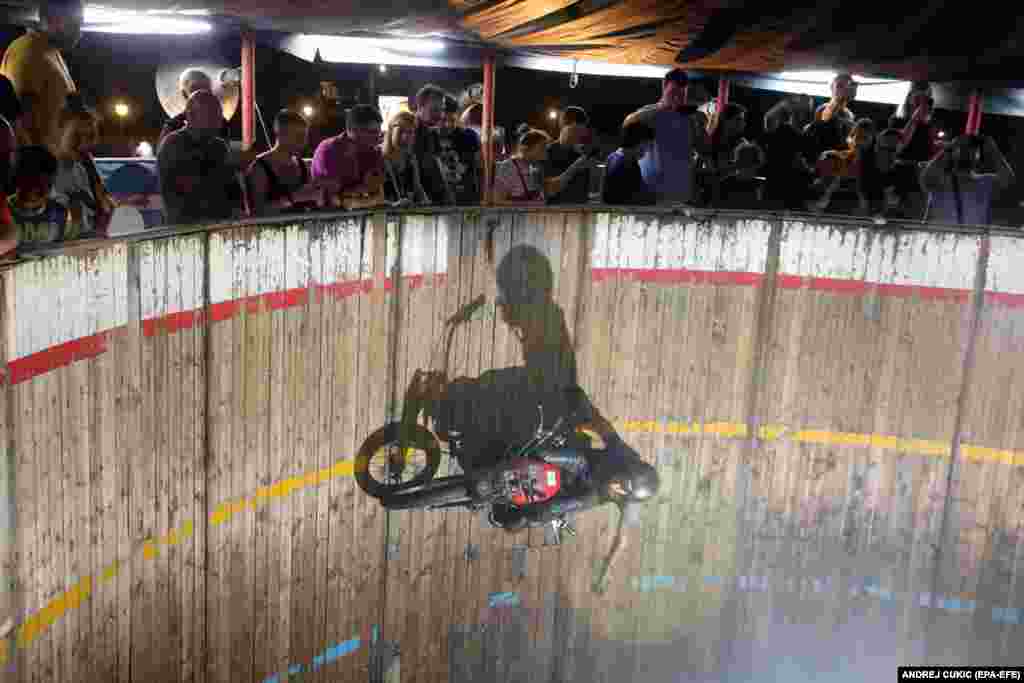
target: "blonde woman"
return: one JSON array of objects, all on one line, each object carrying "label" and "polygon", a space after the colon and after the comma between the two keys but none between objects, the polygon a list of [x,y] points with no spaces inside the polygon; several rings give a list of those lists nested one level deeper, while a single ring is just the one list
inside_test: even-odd
[{"label": "blonde woman", "polygon": [[410,111],[399,111],[391,117],[383,144],[384,170],[384,189],[386,200],[396,207],[429,204],[430,202],[422,185],[419,165],[413,150],[416,133],[416,118]]}]

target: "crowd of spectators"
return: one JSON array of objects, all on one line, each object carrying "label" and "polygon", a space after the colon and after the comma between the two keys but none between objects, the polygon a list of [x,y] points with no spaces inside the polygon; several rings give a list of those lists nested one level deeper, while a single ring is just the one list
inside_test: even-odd
[{"label": "crowd of spectators", "polygon": [[[763,115],[763,132],[747,137],[752,111],[737,102],[702,108],[690,103],[688,73],[674,68],[662,78],[660,100],[631,113],[622,123],[618,149],[601,151],[585,109],[572,105],[560,113],[557,139],[527,125],[520,126],[507,154],[496,154],[490,188],[486,188],[482,148],[482,106],[475,102],[461,108],[455,97],[435,85],[422,86],[409,110],[400,110],[384,122],[377,108],[363,103],[347,110],[344,131],[319,143],[310,164],[301,157],[309,142],[309,123],[300,114],[284,109],[273,120],[273,147],[261,154],[229,144],[221,104],[204,72],[192,69],[183,73],[178,83],[187,108],[163,127],[157,151],[157,169],[166,222],[180,224],[314,210],[352,210],[383,207],[480,205],[488,189],[493,204],[504,206],[578,205],[592,202],[628,206],[663,204],[758,210],[830,211],[842,200],[852,203],[854,212],[881,221],[890,216],[963,224],[990,224],[993,198],[1016,180],[1012,169],[991,138],[968,134],[946,141],[934,118],[934,98],[928,82],[913,82],[904,103],[885,123],[856,115],[857,82],[847,73],[833,78],[829,101],[814,109],[812,97],[784,97]],[[40,27],[15,40],[4,53],[0,75],[0,253],[27,250],[65,240],[106,236],[118,207],[98,173],[91,153],[99,138],[99,119],[80,97],[61,54],[79,42],[83,8],[81,0],[49,0],[42,5]]]}]

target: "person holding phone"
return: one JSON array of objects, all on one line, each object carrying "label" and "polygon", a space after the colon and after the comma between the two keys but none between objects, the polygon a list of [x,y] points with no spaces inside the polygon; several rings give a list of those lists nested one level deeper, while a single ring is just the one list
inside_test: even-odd
[{"label": "person holding phone", "polygon": [[[548,179],[560,177],[576,162],[583,157],[593,158],[598,155],[591,144],[593,136],[589,124],[589,117],[584,109],[571,105],[561,114],[559,139],[548,146],[547,160],[544,164],[544,176]],[[547,198],[550,204],[584,204],[588,202],[591,180],[591,172],[589,167],[581,169],[561,189]]]}]

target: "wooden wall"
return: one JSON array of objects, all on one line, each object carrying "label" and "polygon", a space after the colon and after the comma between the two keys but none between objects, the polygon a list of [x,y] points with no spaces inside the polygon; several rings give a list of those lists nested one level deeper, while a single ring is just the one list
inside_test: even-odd
[{"label": "wooden wall", "polygon": [[[911,662],[1010,663],[1024,632],[1024,310],[1023,241],[1016,236],[892,229],[717,213],[468,212],[328,217],[103,243],[17,264],[0,273],[4,383],[0,396],[3,603],[18,626],[0,648],[5,681],[368,681],[391,675],[406,681],[750,680],[757,673],[856,680]],[[446,318],[483,293],[488,303],[454,337],[450,372],[473,428],[510,438],[535,426],[535,405],[575,376],[597,406],[662,476],[662,493],[646,508],[604,595],[590,588],[618,521],[613,507],[577,517],[578,536],[555,547],[541,529],[509,535],[462,511],[386,513],[354,485],[351,460],[364,437],[397,414],[413,371],[427,367]],[[548,271],[551,288],[529,307],[522,340],[494,307],[499,277],[539,287]]]}]

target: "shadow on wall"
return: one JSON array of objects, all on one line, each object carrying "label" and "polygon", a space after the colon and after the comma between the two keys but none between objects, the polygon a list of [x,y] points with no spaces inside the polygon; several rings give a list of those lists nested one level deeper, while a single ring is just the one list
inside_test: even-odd
[{"label": "shadow on wall", "polygon": [[[450,381],[444,389],[432,416],[438,433],[461,432],[468,453],[500,453],[510,446],[522,443],[532,436],[540,420],[538,405],[543,407],[544,422],[549,425],[569,411],[565,389],[577,385],[577,365],[563,310],[553,299],[554,278],[550,263],[544,254],[532,246],[516,245],[501,261],[496,271],[498,296],[496,304],[498,314],[520,344],[524,365],[488,370],[476,378],[458,377]],[[459,462],[463,468],[475,463]]]}]

